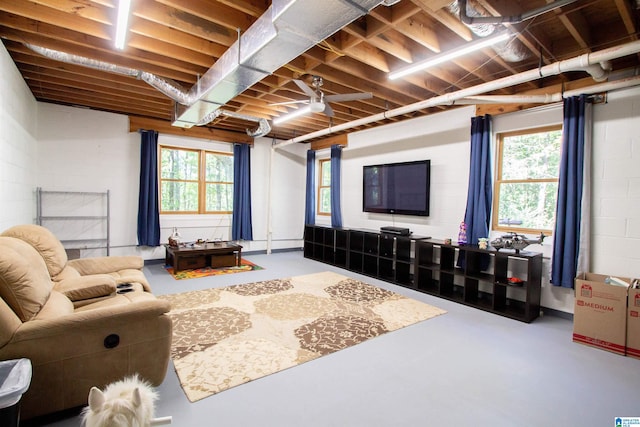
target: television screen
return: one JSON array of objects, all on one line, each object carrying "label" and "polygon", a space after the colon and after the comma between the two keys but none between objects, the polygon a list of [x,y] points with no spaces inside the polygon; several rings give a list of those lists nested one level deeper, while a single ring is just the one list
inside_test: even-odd
[{"label": "television screen", "polygon": [[363,166],[363,211],[367,212],[425,216],[429,216],[430,176],[430,160]]}]

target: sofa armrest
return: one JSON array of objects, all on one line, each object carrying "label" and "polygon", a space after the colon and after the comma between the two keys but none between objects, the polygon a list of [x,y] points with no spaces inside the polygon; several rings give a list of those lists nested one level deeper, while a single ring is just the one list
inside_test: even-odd
[{"label": "sofa armrest", "polygon": [[68,261],[68,265],[76,269],[81,275],[102,274],[107,274],[126,269],[136,269],[141,270],[145,264],[141,256],[106,256],[101,257],[81,258]]},{"label": "sofa armrest", "polygon": [[53,289],[63,294],[72,301],[79,301],[107,296],[117,291],[116,281],[113,277],[107,274],[94,274],[90,275],[65,279],[59,282],[55,282]]},{"label": "sofa armrest", "polygon": [[140,301],[76,312],[53,319],[27,321],[17,330],[12,340],[13,344],[25,341],[44,340],[53,342],[56,336],[62,336],[72,334],[81,336],[85,333],[89,336],[99,331],[116,329],[124,326],[146,321],[150,318],[162,316],[170,311],[170,305],[168,301],[157,299],[145,301]]}]

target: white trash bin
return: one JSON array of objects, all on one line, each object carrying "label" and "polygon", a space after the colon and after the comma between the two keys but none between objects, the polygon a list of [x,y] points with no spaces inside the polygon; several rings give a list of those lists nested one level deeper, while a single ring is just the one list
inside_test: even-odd
[{"label": "white trash bin", "polygon": [[26,358],[0,361],[0,426],[7,427],[18,427],[20,418],[20,399],[29,387],[32,374],[32,366],[30,360]]}]

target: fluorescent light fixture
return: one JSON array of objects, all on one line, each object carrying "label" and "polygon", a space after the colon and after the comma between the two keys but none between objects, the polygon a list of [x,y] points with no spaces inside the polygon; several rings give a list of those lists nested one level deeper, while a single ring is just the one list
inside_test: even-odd
[{"label": "fluorescent light fixture", "polygon": [[307,105],[294,111],[289,114],[275,118],[273,121],[273,124],[276,125],[280,124],[305,114],[311,112],[311,108],[310,105]]},{"label": "fluorescent light fixture", "polygon": [[470,42],[459,48],[454,49],[448,52],[442,53],[426,60],[422,61],[416,63],[396,71],[389,73],[389,79],[392,80],[400,78],[421,70],[423,70],[465,55],[506,40],[512,36],[512,34],[508,32],[502,32],[502,33],[489,37]]},{"label": "fluorescent light fixture", "polygon": [[119,0],[118,6],[116,30],[115,45],[116,49],[124,49],[126,36],[128,28],[128,21],[131,4],[131,0]]}]

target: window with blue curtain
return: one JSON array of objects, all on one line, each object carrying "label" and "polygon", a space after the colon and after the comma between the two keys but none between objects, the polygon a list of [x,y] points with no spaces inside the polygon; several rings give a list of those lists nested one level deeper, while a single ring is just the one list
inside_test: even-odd
[{"label": "window with blue curtain", "polygon": [[341,187],[340,183],[341,175],[341,162],[342,146],[336,144],[331,146],[331,223],[332,227],[342,227],[341,205],[340,198]]},{"label": "window with blue curtain", "polygon": [[[490,223],[493,193],[492,184],[491,148],[492,126],[492,119],[490,115],[472,117],[471,122],[470,165],[467,203],[464,218],[466,229],[467,243],[475,246],[480,238],[489,236]],[[481,269],[487,269],[489,262],[488,255],[482,262]],[[464,267],[465,263],[464,256],[460,256],[458,260],[458,266]]]},{"label": "window with blue curtain", "polygon": [[315,224],[315,181],[314,183],[315,175],[315,150],[307,150],[306,177],[305,207],[305,224],[311,225]]},{"label": "window with blue curtain", "polygon": [[234,183],[233,200],[232,231],[231,236],[233,240],[252,240],[252,222],[251,199],[250,164],[250,144],[234,144]]},{"label": "window with blue curtain", "polygon": [[141,138],[141,155],[140,174],[139,197],[137,232],[138,244],[142,246],[160,246],[160,236],[158,174],[158,132],[151,130],[140,130]]},{"label": "window with blue curtain", "polygon": [[587,116],[586,115],[588,99],[587,95],[575,96],[564,100],[563,138],[556,212],[556,223],[554,233],[553,254],[551,262],[551,285],[569,288],[573,288],[578,266],[580,247],[585,156],[589,154],[585,150]]}]

